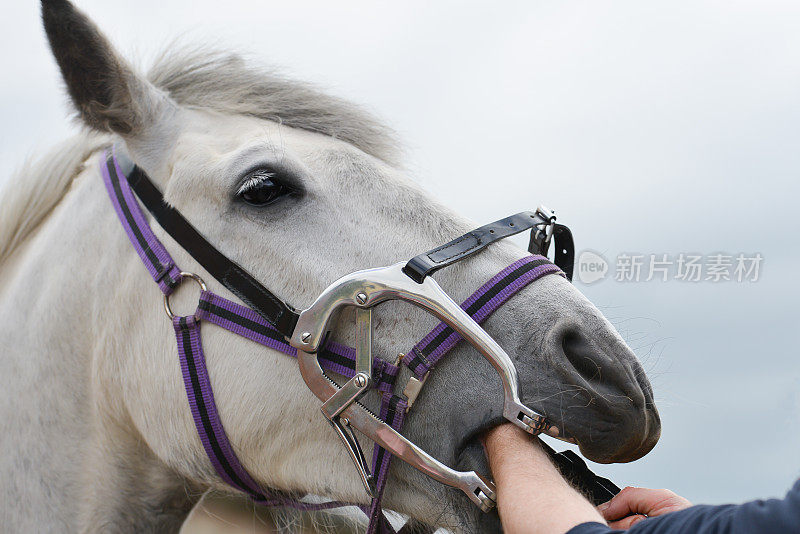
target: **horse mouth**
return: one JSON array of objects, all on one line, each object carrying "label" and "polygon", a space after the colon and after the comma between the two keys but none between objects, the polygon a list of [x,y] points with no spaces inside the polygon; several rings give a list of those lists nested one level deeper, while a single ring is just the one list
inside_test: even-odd
[{"label": "horse mouth", "polygon": [[[659,414],[651,404],[639,414],[630,414],[626,417],[614,417],[614,423],[603,432],[587,431],[588,426],[579,422],[574,423],[576,431],[571,430],[572,425],[561,423],[550,426],[546,435],[577,446],[584,457],[591,461],[602,464],[631,462],[640,459],[651,451],[659,440],[661,427]],[[482,442],[482,436],[491,429],[501,424],[508,423],[502,418],[494,418],[487,421],[462,439],[455,452],[456,461],[459,469],[475,471],[484,474],[490,474],[488,460]]]},{"label": "horse mouth", "polygon": [[659,414],[653,406],[649,405],[641,410],[621,412],[604,421],[575,422],[573,431],[572,425],[562,424],[562,436],[554,436],[567,442],[577,445],[582,455],[589,460],[603,464],[632,462],[640,459],[650,452],[660,439],[661,425]]}]

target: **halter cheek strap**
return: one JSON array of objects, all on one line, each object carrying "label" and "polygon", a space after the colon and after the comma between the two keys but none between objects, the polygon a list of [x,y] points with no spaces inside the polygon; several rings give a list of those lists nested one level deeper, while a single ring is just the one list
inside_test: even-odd
[{"label": "halter cheek strap", "polygon": [[[161,226],[201,265],[218,281],[246,304],[255,309],[285,336],[291,336],[299,315],[289,306],[270,292],[244,269],[221,253],[198,232],[180,213],[165,202],[161,193],[143,171],[122,153],[118,153],[114,150],[113,164],[117,172],[126,177],[127,186],[127,194],[123,199],[129,206],[134,192]],[[140,226],[142,221],[134,220],[135,226]],[[163,250],[164,246],[158,243],[158,247]]]},{"label": "halter cheek strap", "polygon": [[[273,319],[283,313],[280,306],[272,310],[276,315],[265,314],[263,305],[254,309],[228,300],[207,290],[197,275],[181,272],[165,248],[152,232],[138,204],[126,173],[142,173],[125,159],[125,173],[120,165],[120,157],[107,149],[101,164],[103,179],[121,224],[148,271],[165,296],[165,305],[175,331],[182,374],[189,404],[200,440],[217,474],[229,485],[247,494],[256,502],[270,506],[286,506],[304,510],[326,509],[349,505],[339,501],[312,503],[301,500],[302,496],[264,489],[247,471],[239,460],[228,438],[216,406],[203,352],[200,331],[201,321],[207,321],[262,345],[294,357],[297,351],[287,343],[284,329],[291,325]],[[532,255],[518,260],[492,278],[460,306],[480,324],[512,296],[530,283],[547,274],[563,274],[559,268],[542,256]],[[417,395],[411,382],[402,393],[394,393],[399,366],[375,357],[372,372],[374,385],[381,393],[380,419],[399,431],[402,427],[406,412]],[[441,322],[400,360],[411,369],[417,382],[423,380],[438,361],[460,341],[461,336]],[[183,234],[199,240],[225,259],[216,270],[201,262],[212,275],[230,289],[230,280],[248,280],[267,291],[245,271],[215,250],[175,209],[155,210],[154,215],[160,223],[181,226]],[[373,450],[372,469],[376,482],[376,494],[370,505],[362,508],[369,517],[368,533],[394,533],[393,529],[381,511],[381,502],[391,458],[387,451],[376,445]],[[318,359],[323,369],[351,379],[355,374],[355,348],[329,341],[322,349]],[[195,315],[182,317],[172,315],[167,298],[186,277],[196,278],[203,288]],[[152,205],[166,205],[152,183],[139,177],[137,184],[151,184],[136,188],[136,195],[146,195],[148,208],[153,211]],[[294,311],[284,305],[286,311],[283,317],[297,316]],[[269,291],[265,302],[275,298]],[[242,286],[233,291],[238,297]]]}]

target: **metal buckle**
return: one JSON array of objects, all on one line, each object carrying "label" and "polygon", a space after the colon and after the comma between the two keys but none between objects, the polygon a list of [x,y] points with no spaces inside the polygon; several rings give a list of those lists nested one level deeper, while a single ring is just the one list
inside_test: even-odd
[{"label": "metal buckle", "polygon": [[550,223],[552,223],[556,220],[556,216],[554,210],[551,210],[543,205],[539,205],[536,210],[537,213],[541,215],[543,219],[544,219]]},{"label": "metal buckle", "polygon": [[543,256],[547,257],[554,230],[556,218],[554,211],[551,210],[542,205],[537,207],[535,214],[542,222],[535,225],[531,235],[531,240],[529,248],[529,252],[535,252]]},{"label": "metal buckle", "polygon": [[537,232],[545,232],[545,237],[544,242],[549,244],[553,234],[556,217],[555,212],[547,208],[543,205],[539,205],[537,208],[536,213],[540,215],[546,222],[545,228],[541,228],[542,225],[537,225]]},{"label": "metal buckle", "polygon": [[[203,292],[207,291],[207,287],[202,278],[198,275],[194,273],[181,271],[178,283],[175,287],[176,290],[180,285],[184,279],[189,278],[195,281],[200,287]],[[174,319],[175,315],[172,310],[170,304],[170,294],[164,294],[163,301],[165,311],[170,320]]]},{"label": "metal buckle", "polygon": [[[413,376],[410,377],[403,391],[403,394],[406,398],[406,414],[410,410],[426,381],[431,371],[428,371],[421,380],[420,380]],[[399,367],[405,357],[405,353],[399,353],[394,363],[394,367]]]},{"label": "metal buckle", "polygon": [[423,376],[422,380],[420,380],[415,377],[410,377],[403,391],[403,395],[407,398],[407,405],[406,412],[408,412],[413,405],[422,389],[430,373],[430,371]]},{"label": "metal buckle", "polygon": [[[522,403],[519,397],[517,373],[512,361],[494,339],[448,296],[432,278],[428,277],[420,285],[402,272],[403,262],[387,267],[364,270],[344,276],[323,292],[311,306],[300,314],[296,328],[289,341],[298,351],[298,361],[303,378],[310,389],[323,403],[324,415],[332,422],[338,417],[347,419],[350,425],[381,446],[425,474],[444,484],[460,489],[484,511],[494,503],[494,485],[474,472],[459,472],[443,464],[408,440],[357,402],[363,391],[358,384],[353,384],[356,376],[341,388],[326,376],[319,364],[316,353],[320,349],[335,315],[345,307],[355,307],[359,312],[357,322],[357,345],[364,355],[371,338],[371,329],[364,328],[367,309],[390,300],[405,300],[427,311],[446,323],[482,354],[497,371],[502,381],[504,393],[504,418],[533,435],[549,430],[545,418]],[[340,434],[364,482],[372,477],[364,467],[357,441],[348,439],[341,430]],[[415,399],[423,381],[418,381],[409,391]],[[335,399],[336,410],[330,402]]]}]

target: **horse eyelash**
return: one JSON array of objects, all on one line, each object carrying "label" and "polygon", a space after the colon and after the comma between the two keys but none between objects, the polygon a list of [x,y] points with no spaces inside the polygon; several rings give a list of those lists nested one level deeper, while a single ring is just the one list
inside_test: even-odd
[{"label": "horse eyelash", "polygon": [[262,184],[266,181],[270,181],[277,175],[275,173],[264,171],[257,171],[246,178],[237,190],[236,195],[240,196],[246,192]]}]

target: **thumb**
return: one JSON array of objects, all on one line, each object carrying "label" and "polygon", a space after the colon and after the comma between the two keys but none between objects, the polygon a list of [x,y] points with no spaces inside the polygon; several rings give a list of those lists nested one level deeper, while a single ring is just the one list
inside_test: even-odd
[{"label": "thumb", "polygon": [[[640,488],[630,487],[626,487],[609,501],[598,506],[598,510],[606,520],[617,520],[640,512],[640,495],[637,496],[637,492],[641,490]],[[640,513],[647,514],[645,510]]]}]

